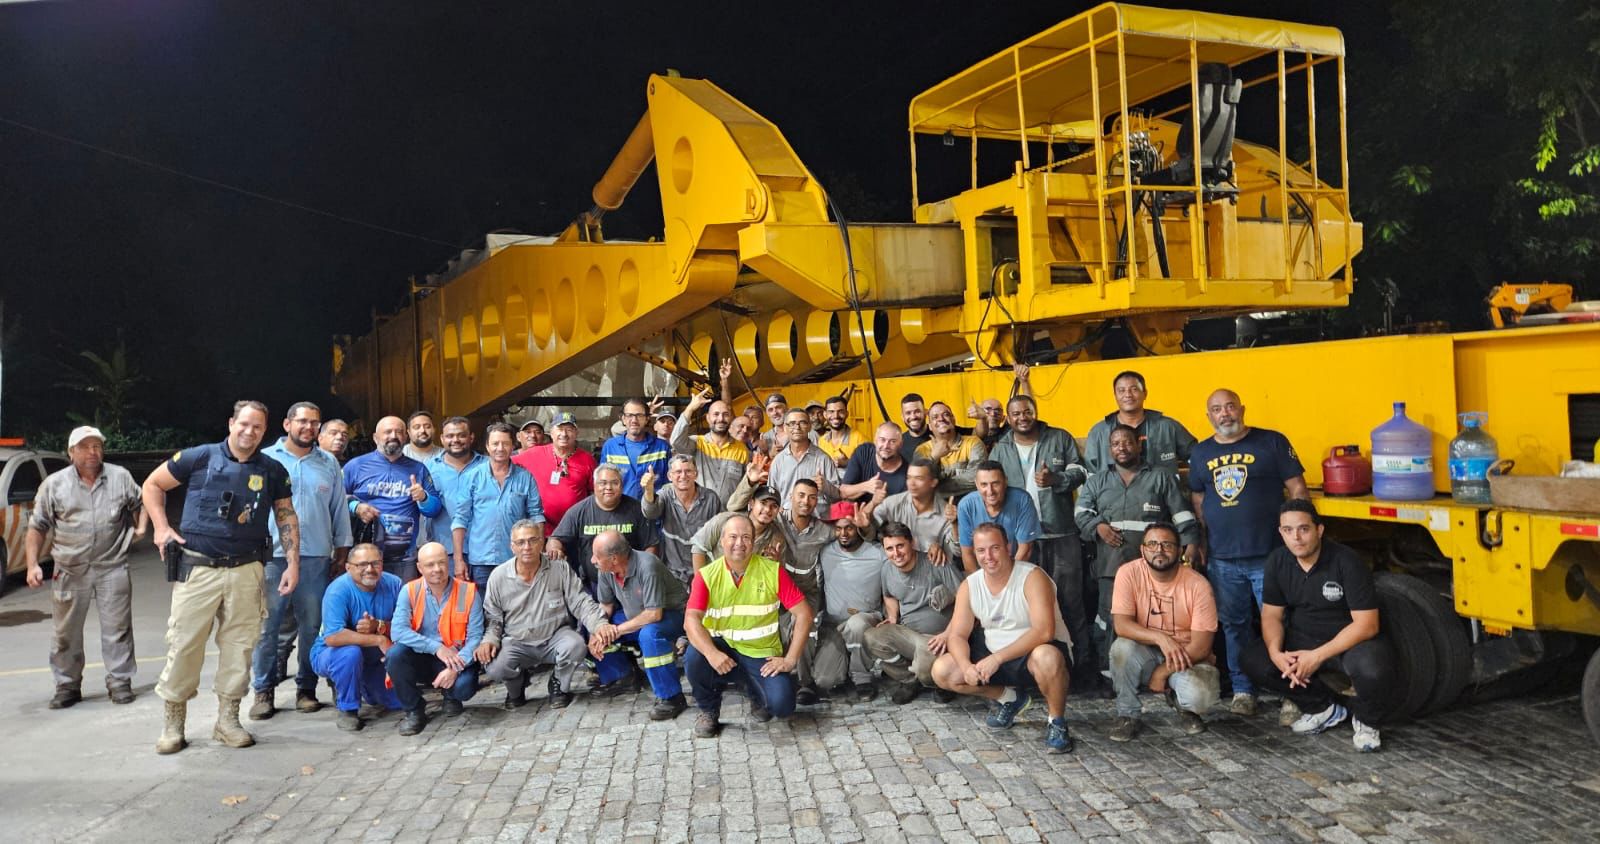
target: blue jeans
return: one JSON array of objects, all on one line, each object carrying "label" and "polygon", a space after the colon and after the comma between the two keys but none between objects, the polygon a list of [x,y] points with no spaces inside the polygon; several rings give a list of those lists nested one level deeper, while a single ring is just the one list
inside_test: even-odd
[{"label": "blue jeans", "polygon": [[288,596],[278,595],[278,585],[287,566],[286,558],[273,557],[266,566],[263,583],[264,603],[268,611],[252,656],[253,690],[258,693],[271,691],[285,678],[279,675],[277,652],[280,630],[287,615],[293,613],[298,629],[298,666],[296,676],[296,689],[310,691],[315,690],[318,673],[312,666],[311,649],[320,632],[323,595],[329,582],[330,557],[303,556],[299,566],[299,581],[294,591]]},{"label": "blue jeans", "polygon": [[1209,558],[1207,565],[1207,577],[1213,589],[1219,622],[1224,636],[1226,662],[1234,694],[1254,694],[1254,686],[1242,667],[1240,659],[1246,648],[1258,638],[1255,626],[1258,622],[1263,587],[1265,555],[1257,557]]},{"label": "blue jeans", "polygon": [[[663,618],[658,622],[645,625],[635,632],[621,636],[618,641],[632,643],[640,648],[644,669],[655,696],[661,699],[668,699],[683,694],[675,662],[676,641],[683,633],[684,610],[663,611]],[[627,676],[632,656],[614,646],[596,666],[599,683],[609,683]],[[620,608],[613,613],[612,624],[620,624],[628,620]]]},{"label": "blue jeans", "polygon": [[736,665],[727,675],[718,674],[703,654],[694,646],[689,647],[685,660],[685,669],[698,709],[715,716],[719,713],[724,685],[730,682],[741,683],[746,686],[752,705],[763,704],[776,717],[786,717],[794,712],[796,686],[792,674],[782,673],[772,677],[763,677],[760,672],[767,659],[747,656],[740,653],[720,638],[713,638],[720,651],[734,658]]},{"label": "blue jeans", "polygon": [[476,584],[480,602],[487,593],[487,584],[490,574],[499,564],[492,564],[482,565],[474,563],[468,563],[468,571],[471,581]]},{"label": "blue jeans", "polygon": [[[386,660],[388,674],[403,708],[408,711],[419,709],[423,706],[419,685],[432,683],[445,666],[433,653],[420,653],[400,644],[396,644],[391,647]],[[478,691],[478,675],[482,667],[474,662],[467,665],[465,670],[460,673],[451,689],[444,691],[445,696],[463,703],[471,699]]]},{"label": "blue jeans", "polygon": [[325,677],[335,686],[337,708],[342,711],[357,712],[363,701],[381,705],[391,709],[401,708],[399,699],[393,690],[386,687],[384,659],[379,648],[354,645],[322,647],[313,655],[312,662],[318,675]]}]

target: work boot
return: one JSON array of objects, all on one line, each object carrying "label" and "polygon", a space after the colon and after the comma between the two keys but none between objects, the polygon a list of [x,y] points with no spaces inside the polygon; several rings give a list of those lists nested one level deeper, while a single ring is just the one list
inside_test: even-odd
[{"label": "work boot", "polygon": [[896,683],[891,692],[890,698],[893,703],[900,705],[908,704],[919,696],[922,690],[922,685],[914,680],[910,682]]},{"label": "work boot", "polygon": [[54,695],[47,706],[51,709],[62,709],[71,707],[82,700],[81,687],[64,685],[57,687]]},{"label": "work boot", "polygon": [[164,701],[164,725],[162,734],[156,745],[157,752],[164,755],[178,752],[186,747],[185,726],[187,702]]},{"label": "work boot", "polygon": [[1120,742],[1128,742],[1133,740],[1141,730],[1141,723],[1138,718],[1131,716],[1117,716],[1108,737],[1113,741]]},{"label": "work boot", "polygon": [[562,690],[556,677],[553,672],[548,682],[548,706],[553,709],[561,709],[570,706],[575,696],[571,692]]},{"label": "work boot", "polygon": [[337,729],[353,732],[361,730],[364,725],[357,711],[349,710],[339,710],[336,722]]},{"label": "work boot", "polygon": [[641,686],[640,677],[637,668],[631,668],[627,674],[610,682],[594,686],[590,691],[590,695],[599,698],[606,698],[638,693]]},{"label": "work boot", "polygon": [[687,708],[685,697],[681,693],[669,698],[658,698],[649,713],[650,720],[656,721],[671,720],[675,718]]},{"label": "work boot", "polygon": [[421,732],[428,722],[423,706],[419,705],[414,709],[407,711],[398,728],[399,734],[403,736],[414,736]]},{"label": "work boot", "polygon": [[301,713],[314,713],[319,711],[322,707],[317,698],[314,690],[298,689],[296,695],[296,710]]},{"label": "work boot", "polygon": [[252,746],[255,742],[253,736],[242,727],[239,718],[240,700],[219,696],[218,718],[213,731],[213,739],[229,747],[240,748]]},{"label": "work boot", "polygon": [[136,697],[129,685],[108,686],[108,692],[111,702],[115,704],[123,705],[132,703]]},{"label": "work boot", "polygon": [[255,692],[253,704],[248,713],[250,720],[257,721],[271,719],[275,713],[275,695],[272,690]]},{"label": "work boot", "polygon": [[445,717],[452,717],[461,715],[464,711],[464,704],[460,701],[453,698],[445,697],[441,703],[441,715]]},{"label": "work boot", "polygon": [[694,733],[697,738],[715,738],[722,728],[717,715],[703,711],[697,716],[694,728]]},{"label": "work boot", "polygon": [[1244,717],[1254,717],[1257,712],[1257,699],[1255,695],[1244,692],[1234,693],[1229,705],[1229,709],[1232,714]]},{"label": "work boot", "polygon": [[1281,704],[1278,724],[1282,727],[1291,727],[1303,714],[1295,703],[1287,698],[1284,698]]}]

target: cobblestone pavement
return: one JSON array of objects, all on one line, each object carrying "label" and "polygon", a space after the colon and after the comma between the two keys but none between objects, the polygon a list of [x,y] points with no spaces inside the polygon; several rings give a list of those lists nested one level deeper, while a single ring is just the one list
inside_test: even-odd
[{"label": "cobblestone pavement", "polygon": [[1385,731],[1383,752],[1363,755],[1352,749],[1348,726],[1306,739],[1279,728],[1273,706],[1253,720],[1213,715],[1206,735],[1183,737],[1163,704],[1147,697],[1146,731],[1130,745],[1109,741],[1110,702],[1071,701],[1068,708],[1077,752],[1047,756],[1042,745],[1043,714],[1031,708],[1010,732],[989,732],[979,703],[941,705],[927,696],[910,705],[839,703],[767,725],[747,723],[743,699],[730,694],[724,701],[724,735],[711,741],[692,738],[693,709],[670,724],[647,721],[648,694],[632,700],[578,701],[569,710],[548,710],[540,700],[517,712],[499,711],[497,687],[485,690],[462,718],[436,719],[417,738],[398,737],[394,714],[371,724],[328,762],[258,802],[227,837],[263,841],[829,841],[1050,841],[1122,836],[1136,840],[1519,841],[1600,840],[1600,754],[1584,729],[1577,698],[1571,692],[1472,706]]}]

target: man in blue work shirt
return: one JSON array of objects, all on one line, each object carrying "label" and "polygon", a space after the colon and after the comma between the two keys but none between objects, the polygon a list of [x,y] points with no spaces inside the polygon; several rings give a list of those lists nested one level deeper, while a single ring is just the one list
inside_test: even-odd
[{"label": "man in blue work shirt", "polygon": [[973,531],[979,525],[992,522],[1000,524],[1006,531],[1013,560],[1024,561],[1030,560],[1041,529],[1038,512],[1032,496],[1022,489],[1008,486],[1005,472],[1000,463],[988,459],[976,467],[977,491],[963,497],[958,506],[958,533],[964,568],[969,574],[977,570],[977,559],[973,547]]},{"label": "man in blue work shirt", "polygon": [[385,656],[392,647],[390,625],[403,584],[397,576],[382,571],[382,552],[375,544],[362,544],[350,549],[344,567],[346,572],[330,584],[323,597],[320,632],[311,650],[311,660],[318,675],[325,677],[335,686],[339,729],[358,732],[363,725],[359,712],[363,701],[390,709],[401,709],[398,695],[386,686]]},{"label": "man in blue work shirt", "polygon": [[373,437],[379,449],[350,460],[345,467],[345,492],[350,498],[350,512],[377,534],[373,539],[384,551],[385,571],[396,574],[405,582],[415,579],[417,571],[416,553],[423,516],[438,517],[443,510],[442,501],[425,466],[402,453],[407,441],[405,422],[398,417],[388,416],[378,422]]},{"label": "man in blue work shirt", "polygon": [[525,468],[512,462],[515,432],[507,423],[492,423],[486,431],[487,459],[463,474],[447,507],[452,515],[455,576],[460,579],[472,579],[481,594],[486,594],[488,577],[494,568],[512,557],[510,542],[511,526],[524,519],[543,525],[545,520],[538,489],[533,477]]},{"label": "man in blue work shirt", "polygon": [[624,433],[610,438],[604,443],[600,456],[600,463],[616,466],[622,474],[624,494],[637,500],[643,497],[641,478],[649,471],[653,471],[656,478],[666,478],[671,448],[667,442],[654,434],[650,427],[650,412],[647,404],[641,399],[629,399],[624,403],[623,416]]},{"label": "man in blue work shirt", "polygon": [[418,549],[417,564],[421,576],[405,586],[397,602],[390,635],[394,644],[386,656],[387,670],[406,715],[399,728],[400,735],[416,735],[428,723],[419,686],[421,682],[443,691],[442,715],[458,715],[477,691],[480,667],[473,655],[483,636],[484,620],[481,597],[473,583],[451,577],[449,556],[442,545],[430,542]]},{"label": "man in blue work shirt", "polygon": [[316,445],[321,421],[319,406],[309,402],[292,404],[282,425],[286,435],[262,452],[285,466],[292,484],[292,499],[300,522],[300,563],[298,584],[289,596],[278,595],[276,587],[287,564],[277,526],[269,523],[274,554],[267,564],[262,593],[268,610],[253,656],[253,680],[254,702],[248,716],[253,720],[270,719],[275,711],[275,687],[284,679],[277,656],[279,631],[287,615],[293,615],[298,631],[299,646],[296,679],[296,710],[310,714],[321,709],[315,694],[317,675],[312,666],[311,646],[320,628],[322,598],[335,566],[340,567],[352,540],[341,469],[336,459]]},{"label": "man in blue work shirt", "polygon": [[447,549],[453,548],[453,512],[451,508],[461,478],[472,468],[489,460],[486,456],[473,450],[475,440],[468,418],[453,416],[444,421],[440,437],[443,448],[427,460],[425,464],[435,487],[439,492],[444,510],[439,517],[428,519],[429,533],[425,540],[442,543]]}]

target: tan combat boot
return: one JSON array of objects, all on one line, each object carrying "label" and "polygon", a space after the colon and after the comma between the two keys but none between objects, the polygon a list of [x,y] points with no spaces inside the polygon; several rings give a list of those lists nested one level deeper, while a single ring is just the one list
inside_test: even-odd
[{"label": "tan combat boot", "polygon": [[187,703],[183,701],[164,701],[164,726],[162,734],[157,743],[156,748],[159,754],[171,754],[180,751],[186,747],[185,724]]},{"label": "tan combat boot", "polygon": [[218,717],[213,733],[213,739],[229,747],[241,748],[251,746],[255,743],[253,736],[242,727],[239,718],[240,700],[236,698],[219,697]]}]

